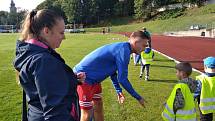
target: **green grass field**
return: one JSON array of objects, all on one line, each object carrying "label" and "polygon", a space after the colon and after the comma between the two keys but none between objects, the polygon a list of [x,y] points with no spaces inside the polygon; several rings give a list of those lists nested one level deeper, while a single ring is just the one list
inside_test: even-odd
[{"label": "green grass field", "polygon": [[[160,55],[156,54],[155,56],[155,60],[151,67],[151,72],[150,77],[151,81],[145,81],[139,79],[139,74],[140,66],[133,66],[133,60],[130,61],[129,68],[129,79],[136,91],[143,96],[144,96],[147,101],[146,108],[141,107],[138,102],[127,93],[123,90],[126,97],[126,102],[122,105],[118,104],[116,94],[111,82],[109,78],[105,80],[102,84],[103,88],[104,104],[105,120],[108,121],[161,121],[161,113],[163,109],[162,105],[165,101],[169,95],[174,85],[177,81],[175,74],[175,68],[174,70],[175,63]],[[0,121],[19,121],[21,117],[22,96],[21,89],[17,83],[16,84],[15,73],[12,64],[15,53],[15,44],[18,34],[0,34],[0,58],[1,56],[0,65],[0,117]],[[78,63],[84,56],[93,50],[105,44],[114,42],[123,41],[127,41],[126,37],[120,35],[108,34],[105,35],[93,33],[88,33],[86,34],[66,34],[66,38],[63,42],[60,49],[57,50],[71,67]],[[192,76],[193,77],[197,75],[197,73],[193,73]]]}]

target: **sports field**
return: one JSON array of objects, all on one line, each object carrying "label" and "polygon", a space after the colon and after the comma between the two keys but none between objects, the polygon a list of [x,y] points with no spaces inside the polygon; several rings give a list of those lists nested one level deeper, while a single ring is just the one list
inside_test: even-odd
[{"label": "sports field", "polygon": [[[142,108],[135,99],[123,90],[127,99],[123,105],[118,104],[116,94],[111,82],[109,78],[102,83],[103,87],[104,106],[105,118],[106,121],[161,121],[161,113],[163,109],[162,105],[165,101],[169,95],[174,85],[177,81],[174,68],[175,64],[174,62],[156,53],[154,62],[151,67],[150,81],[139,80],[139,74],[140,66],[133,66],[133,60],[130,61],[129,70],[129,79],[133,86],[147,101],[146,108]],[[17,83],[16,84],[15,73],[12,64],[15,53],[15,42],[18,37],[18,34],[0,34],[0,93],[0,121],[20,121],[21,116],[21,112],[22,96],[21,89]],[[98,47],[109,43],[123,41],[127,41],[127,37],[121,35],[111,34],[107,34],[103,35],[98,33],[89,33],[85,34],[67,34],[65,39],[62,44],[60,49],[56,49],[62,56],[66,61],[66,63],[72,67],[76,64],[87,54]],[[198,73],[194,72],[191,77],[195,77]]]}]

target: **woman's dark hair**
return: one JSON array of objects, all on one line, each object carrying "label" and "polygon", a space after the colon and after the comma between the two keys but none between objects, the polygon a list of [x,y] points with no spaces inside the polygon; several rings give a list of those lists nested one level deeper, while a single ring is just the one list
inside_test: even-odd
[{"label": "woman's dark hair", "polygon": [[22,26],[21,39],[22,40],[26,40],[30,35],[30,37],[34,37],[38,38],[40,36],[40,32],[44,27],[48,27],[50,29],[56,24],[56,20],[60,20],[64,18],[63,17],[52,10],[48,9],[41,9],[43,10],[35,11],[37,10],[32,10],[26,17]]}]

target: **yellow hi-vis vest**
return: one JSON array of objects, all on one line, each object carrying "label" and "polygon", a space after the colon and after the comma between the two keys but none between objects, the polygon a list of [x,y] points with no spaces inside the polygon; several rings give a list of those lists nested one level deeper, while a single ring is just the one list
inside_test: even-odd
[{"label": "yellow hi-vis vest", "polygon": [[146,54],[143,50],[143,52],[141,52],[141,60],[144,65],[147,64],[151,64],[152,62],[153,57],[152,59],[153,55],[153,51],[151,49],[150,53]]},{"label": "yellow hi-vis vest", "polygon": [[203,114],[214,113],[215,111],[215,77],[209,77],[206,75],[202,74],[202,75],[196,77],[196,80],[200,80],[202,84],[202,86],[200,98],[200,102],[199,106],[202,113]]},{"label": "yellow hi-vis vest", "polygon": [[[162,117],[164,121],[197,121],[196,114],[195,104],[193,96],[187,84],[181,83],[177,84],[176,84],[167,101],[165,105],[164,111],[162,113]],[[175,98],[176,92],[177,89],[181,89],[181,91],[183,95],[185,102],[184,108],[177,110],[176,114],[174,114],[173,107],[174,102]]]}]

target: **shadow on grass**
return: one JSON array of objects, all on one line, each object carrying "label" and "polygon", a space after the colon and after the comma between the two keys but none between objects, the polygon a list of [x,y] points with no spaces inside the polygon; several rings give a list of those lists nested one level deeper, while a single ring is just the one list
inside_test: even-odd
[{"label": "shadow on grass", "polygon": [[[175,68],[175,66],[171,66],[163,65],[157,65],[153,64],[149,66],[154,67],[158,67],[171,68]],[[141,64],[137,64],[133,66],[138,66],[136,67],[141,66]]]},{"label": "shadow on grass", "polygon": [[166,59],[154,59],[154,61],[165,62],[174,62],[174,60]]},{"label": "shadow on grass", "polygon": [[[177,61],[183,62],[196,63],[203,63],[203,61],[201,60],[179,60]],[[154,59],[154,61],[165,62],[174,62],[174,60],[166,59]]]},{"label": "shadow on grass", "polygon": [[153,82],[158,82],[171,83],[177,83],[178,81],[171,79],[173,80],[169,79],[171,80],[163,79],[164,80],[160,79],[151,79],[148,81],[152,82],[155,81]]},{"label": "shadow on grass", "polygon": [[171,68],[175,68],[175,66],[171,66],[163,65],[151,65],[151,67],[158,67]]}]

